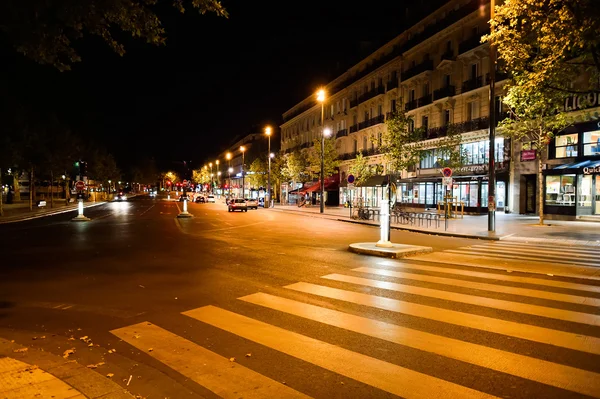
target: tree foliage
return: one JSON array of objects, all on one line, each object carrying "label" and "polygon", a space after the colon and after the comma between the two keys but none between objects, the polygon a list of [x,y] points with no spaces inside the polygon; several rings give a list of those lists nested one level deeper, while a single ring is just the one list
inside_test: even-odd
[{"label": "tree foliage", "polygon": [[[335,145],[335,137],[325,138],[324,143],[324,177],[326,178],[336,173],[340,163]],[[308,166],[313,173],[320,174],[321,156],[321,138],[316,138],[313,142],[313,147],[308,153]]]},{"label": "tree foliage", "polygon": [[360,185],[368,180],[374,174],[373,169],[369,163],[367,158],[362,155],[362,153],[358,153],[354,161],[349,170],[349,172],[355,176],[355,183]]},{"label": "tree foliage", "polygon": [[303,180],[307,176],[306,172],[307,162],[305,155],[300,151],[296,150],[284,156],[284,165],[282,169],[282,175],[287,179],[294,182]]},{"label": "tree foliage", "polygon": [[445,129],[444,134],[430,140],[426,140],[425,130],[421,128],[411,128],[412,121],[399,106],[393,116],[386,121],[387,129],[383,136],[382,145],[382,151],[385,155],[387,160],[391,163],[392,169],[398,172],[412,167],[419,163],[422,158],[426,156],[435,148],[437,158],[439,167],[456,167],[461,165],[463,160],[463,156],[460,145],[462,141],[461,134],[457,132],[450,126]]},{"label": "tree foliage", "polygon": [[250,173],[246,176],[251,186],[255,188],[266,187],[267,183],[268,168],[267,164],[264,160],[260,158],[256,158],[251,164],[249,169]]},{"label": "tree foliage", "polygon": [[[87,35],[95,36],[101,39],[115,52],[120,55],[125,54],[125,47],[117,37],[121,31],[154,45],[166,44],[165,31],[158,16],[155,11],[157,0],[3,0],[0,4],[0,30],[17,51],[39,63],[52,65],[61,71],[70,70],[72,63],[82,61],[75,47],[76,41]],[[173,4],[179,11],[184,12],[186,4],[197,9],[201,14],[210,13],[223,17],[229,16],[219,0],[173,0]]]},{"label": "tree foliage", "polygon": [[[596,0],[507,0],[495,7],[495,16],[491,22],[492,32],[482,39],[494,44],[498,51],[498,56],[505,70],[509,71],[518,83],[509,90],[519,90],[519,96],[533,95],[540,92],[544,94],[544,101],[558,103],[569,92],[600,92],[600,9]],[[577,83],[574,88],[571,83]]]},{"label": "tree foliage", "polygon": [[204,168],[197,168],[199,169],[194,169],[192,172],[192,180],[197,184],[209,184],[210,182],[210,174],[208,170]]}]

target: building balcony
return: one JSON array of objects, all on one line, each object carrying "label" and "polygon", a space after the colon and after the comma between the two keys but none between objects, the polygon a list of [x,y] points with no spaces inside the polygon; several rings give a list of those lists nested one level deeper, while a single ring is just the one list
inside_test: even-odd
[{"label": "building balcony", "polygon": [[380,115],[378,116],[359,123],[358,126],[358,130],[361,130],[384,122],[384,115]]},{"label": "building balcony", "polygon": [[417,75],[426,71],[432,71],[433,69],[433,61],[431,60],[427,60],[403,72],[402,77],[403,81],[405,81]]},{"label": "building balcony", "polygon": [[[450,129],[454,133],[464,133],[479,130],[488,129],[490,125],[488,115],[483,117],[477,118],[471,120],[458,123],[450,124],[443,126],[426,129],[424,139],[432,139],[445,136]],[[496,125],[510,115],[506,111],[501,113],[496,113]]]},{"label": "building balcony", "polygon": [[386,93],[385,92],[385,87],[383,86],[379,86],[375,88],[374,88],[363,94],[358,98],[358,102],[361,103],[366,101],[378,95]]},{"label": "building balcony", "polygon": [[473,36],[468,39],[467,39],[459,44],[459,54],[462,54],[479,46],[483,44],[482,42],[481,44],[481,37],[486,34],[490,33],[488,29],[487,31],[483,32],[482,34]]},{"label": "building balcony", "polygon": [[358,131],[359,130],[358,126],[360,125],[356,124],[351,126],[350,125],[349,132],[349,133],[353,133]]},{"label": "building balcony", "polygon": [[451,85],[448,85],[448,86],[438,89],[433,92],[433,99],[436,100],[443,98],[448,97],[454,96],[456,91],[455,86]]},{"label": "building balcony", "polygon": [[391,80],[386,83],[386,90],[388,91],[398,87],[398,80],[397,78]]},{"label": "building balcony", "polygon": [[469,91],[474,90],[483,86],[483,78],[482,76],[478,76],[476,77],[463,82],[462,84],[462,88],[461,92],[464,93]]},{"label": "building balcony", "polygon": [[405,104],[405,111],[409,111],[417,108],[418,104],[417,100],[413,100],[408,102]]},{"label": "building balcony", "polygon": [[340,154],[338,158],[338,159],[342,160],[346,160],[355,159],[359,153],[360,155],[367,157],[365,156],[370,156],[380,154],[381,152],[379,147],[375,148],[371,148],[367,150],[362,150],[348,153]]},{"label": "building balcony", "polygon": [[395,116],[396,116],[396,112],[387,112],[385,116],[386,121],[387,120]]},{"label": "building balcony", "polygon": [[[495,81],[498,82],[508,79],[508,74],[504,72],[496,71],[495,74]],[[486,80],[486,85],[489,85],[490,81],[490,74],[488,73],[487,72],[485,82]]]},{"label": "building balcony", "polygon": [[336,134],[336,138],[340,138],[343,137],[348,136],[348,129],[340,129]]},{"label": "building balcony", "polygon": [[432,100],[432,96],[433,95],[429,94],[422,97],[417,100],[418,106],[419,107],[425,106],[426,105],[431,104]]},{"label": "building balcony", "polygon": [[454,51],[453,49],[449,49],[451,50],[447,50],[441,57],[441,60],[454,60]]},{"label": "building balcony", "polygon": [[357,99],[352,99],[354,100],[350,100],[350,108],[354,108],[354,107],[358,106],[359,102],[359,100]]}]

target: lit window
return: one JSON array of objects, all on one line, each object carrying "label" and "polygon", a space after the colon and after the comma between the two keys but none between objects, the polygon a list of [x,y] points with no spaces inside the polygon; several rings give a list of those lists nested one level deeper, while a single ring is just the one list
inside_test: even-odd
[{"label": "lit window", "polygon": [[578,150],[577,146],[578,142],[578,134],[576,133],[574,134],[562,135],[555,137],[556,154],[556,158],[561,158],[576,157]]},{"label": "lit window", "polygon": [[584,156],[600,156],[600,130],[596,131],[590,132],[584,132],[583,136]]}]

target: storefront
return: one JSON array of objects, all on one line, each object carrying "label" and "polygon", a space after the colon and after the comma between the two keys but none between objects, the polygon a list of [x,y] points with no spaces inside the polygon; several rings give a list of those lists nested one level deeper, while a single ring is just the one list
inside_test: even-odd
[{"label": "storefront", "polygon": [[568,128],[557,135],[549,147],[549,163],[554,163],[564,159],[565,163],[561,164],[550,165],[550,169],[544,170],[544,211],[549,219],[573,220],[579,217],[586,216],[600,217],[600,123],[595,121],[575,125]]}]

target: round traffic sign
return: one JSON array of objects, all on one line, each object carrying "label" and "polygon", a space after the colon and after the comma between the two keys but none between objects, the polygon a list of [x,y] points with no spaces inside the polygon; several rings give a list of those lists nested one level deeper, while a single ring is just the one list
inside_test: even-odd
[{"label": "round traffic sign", "polygon": [[84,181],[77,181],[75,185],[75,188],[80,191],[85,189],[86,185]]},{"label": "round traffic sign", "polygon": [[183,181],[183,185],[187,185],[188,182],[185,178]]},{"label": "round traffic sign", "polygon": [[446,177],[451,177],[452,175],[452,169],[448,167],[445,167],[442,172],[445,178]]},{"label": "round traffic sign", "polygon": [[349,174],[347,178],[347,182],[350,183],[354,183],[355,179],[354,175],[353,174]]}]

